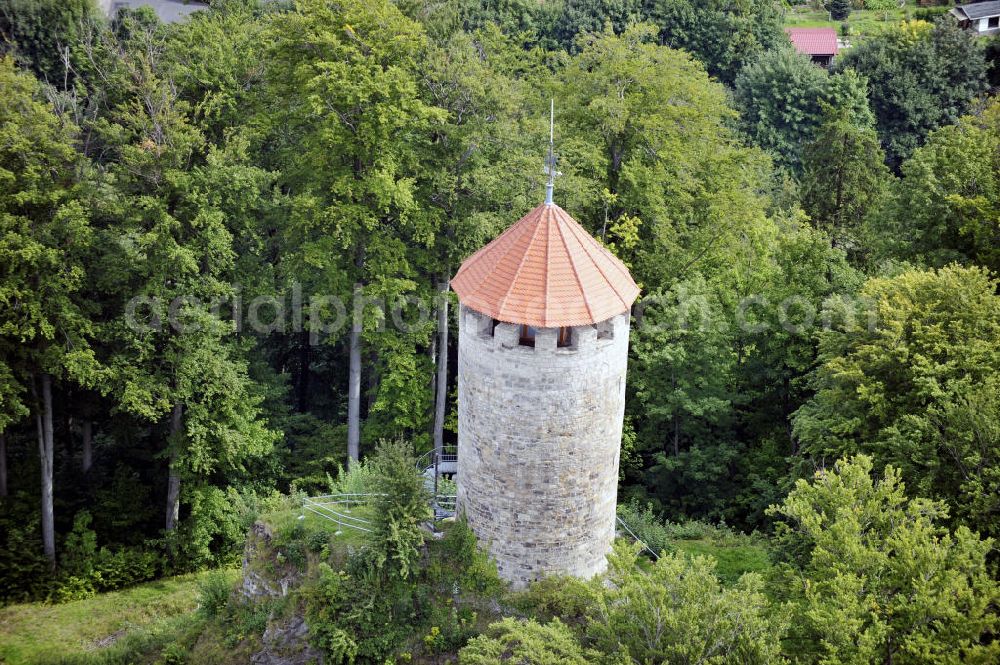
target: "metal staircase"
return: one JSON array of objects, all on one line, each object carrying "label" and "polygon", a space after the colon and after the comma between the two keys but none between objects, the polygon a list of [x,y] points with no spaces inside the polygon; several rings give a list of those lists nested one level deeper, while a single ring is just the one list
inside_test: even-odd
[{"label": "metal staircase", "polygon": [[439,480],[446,477],[452,480],[457,473],[457,446],[444,446],[440,452],[433,449],[422,455],[417,461],[417,468],[421,470],[428,490],[433,498],[432,505],[436,520],[444,519],[454,516],[456,511],[456,495],[441,491]]}]

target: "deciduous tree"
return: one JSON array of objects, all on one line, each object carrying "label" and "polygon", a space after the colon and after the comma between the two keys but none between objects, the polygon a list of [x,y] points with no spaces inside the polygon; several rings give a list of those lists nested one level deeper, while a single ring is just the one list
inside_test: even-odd
[{"label": "deciduous tree", "polygon": [[875,221],[872,231],[884,247],[882,255],[939,267],[953,261],[983,265],[996,272],[1000,270],[1000,118],[1000,105],[992,102],[981,114],[964,117],[955,125],[941,128],[930,135],[926,144],[915,152],[902,166],[903,177],[896,182],[892,196]]},{"label": "deciduous tree", "polygon": [[768,511],[781,520],[777,527],[777,550],[792,559],[793,597],[798,605],[791,643],[797,653],[807,659],[830,663],[894,663],[905,665],[928,663],[990,663],[1000,657],[1000,645],[992,639],[1000,621],[994,609],[1000,597],[1000,588],[990,575],[986,560],[993,541],[981,539],[964,526],[951,533],[939,524],[948,511],[943,503],[905,496],[899,472],[889,465],[880,478],[873,478],[873,463],[870,457],[857,456],[816,472],[811,480],[799,480],[784,502]]},{"label": "deciduous tree", "polygon": [[754,59],[761,54],[779,48],[787,39],[783,30],[784,9],[781,4],[770,0],[751,0],[747,2],[728,0],[650,0],[646,19],[658,27],[660,44],[688,51],[703,63],[712,76],[728,84],[732,84],[743,63]]},{"label": "deciduous tree", "polygon": [[385,310],[363,307],[364,299],[380,300],[391,308],[401,296],[434,287],[416,282],[412,248],[431,246],[437,231],[432,218],[416,198],[421,154],[434,126],[443,122],[446,114],[426,103],[420,94],[417,72],[428,41],[419,25],[406,17],[390,2],[364,3],[353,0],[336,5],[309,0],[273,22],[270,76],[276,111],[268,121],[281,145],[282,183],[294,197],[293,212],[284,230],[286,243],[297,249],[285,258],[296,274],[315,274],[312,284],[320,293],[340,296],[365,314],[354,319],[348,333],[349,363],[347,452],[352,460],[360,456],[361,424],[362,339],[373,346],[384,381],[373,402],[375,411],[388,415],[398,433],[427,435],[424,424],[429,400],[424,361],[415,346],[428,343],[432,326],[418,326],[408,331],[384,328]]},{"label": "deciduous tree", "polygon": [[854,69],[868,80],[870,104],[877,121],[877,129],[891,165],[897,166],[914,151],[934,129],[955,122],[968,111],[975,98],[986,91],[986,67],[983,51],[974,43],[975,37],[947,17],[932,25],[922,22],[912,22],[884,31],[865,40],[839,57],[836,63],[836,70]]},{"label": "deciduous tree", "polygon": [[842,110],[855,124],[866,125],[873,119],[866,100],[867,90],[865,80],[848,71],[830,76],[826,70],[811,63],[810,59],[786,47],[764,53],[741,70],[735,82],[735,103],[741,113],[740,124],[753,143],[774,155],[779,165],[798,171],[801,165],[803,147],[814,139],[816,130],[823,121],[825,107],[830,106]]},{"label": "deciduous tree", "polygon": [[54,566],[56,556],[53,495],[54,432],[53,421],[53,385],[62,379],[93,385],[99,372],[90,343],[94,333],[92,306],[81,293],[91,259],[93,234],[79,179],[86,168],[74,144],[77,129],[64,118],[58,117],[42,98],[40,85],[31,75],[17,71],[10,56],[0,60],[0,154],[0,280],[0,347],[4,352],[0,375],[4,407],[0,420],[0,433],[12,422],[27,414],[26,395],[30,394],[31,411],[35,418],[41,474],[41,516],[44,553]]},{"label": "deciduous tree", "polygon": [[860,292],[870,303],[872,319],[852,330],[828,330],[820,336],[820,365],[810,381],[817,394],[794,414],[794,432],[802,442],[802,449],[815,464],[860,452],[871,455],[878,465],[892,464],[910,489],[919,495],[948,502],[960,522],[989,535],[1000,533],[997,511],[1000,442],[996,425],[1000,420],[1000,302],[996,282],[984,269],[950,266],[934,271],[908,271],[894,278],[871,279]]},{"label": "deciduous tree", "polygon": [[247,164],[246,143],[236,140],[217,145],[210,143],[193,120],[191,104],[179,98],[162,28],[126,18],[122,36],[104,32],[93,55],[104,84],[119,93],[97,127],[115,187],[99,209],[104,247],[102,274],[97,286],[115,297],[105,329],[111,375],[105,388],[115,396],[119,408],[159,426],[164,441],[158,453],[167,463],[165,530],[172,533],[179,525],[183,479],[193,482],[191,498],[215,471],[241,469],[247,461],[268,452],[275,438],[260,416],[261,393],[248,376],[243,350],[236,342],[234,324],[212,312],[212,304],[233,303],[235,255],[233,233],[247,224],[241,216],[251,210],[269,181],[264,172]]},{"label": "deciduous tree", "polygon": [[882,206],[891,176],[884,162],[885,157],[873,127],[857,124],[843,108],[827,107],[823,122],[816,131],[815,138],[803,149],[803,170],[801,182],[802,205],[815,225],[829,235],[831,242],[847,251],[854,257],[864,256],[867,251],[861,234],[865,220]]}]

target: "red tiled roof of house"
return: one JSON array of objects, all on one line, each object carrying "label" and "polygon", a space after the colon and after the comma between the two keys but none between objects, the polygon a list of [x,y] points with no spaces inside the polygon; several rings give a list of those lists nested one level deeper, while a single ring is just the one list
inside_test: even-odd
[{"label": "red tiled roof of house", "polygon": [[531,211],[497,238],[467,259],[450,282],[463,305],[501,321],[541,327],[556,327],[595,324],[628,310],[640,292],[627,268],[562,209],[555,204],[542,204]]},{"label": "red tiled roof of house", "polygon": [[832,28],[785,28],[786,32],[795,48],[800,53],[812,56],[837,55],[838,49],[836,31]]}]

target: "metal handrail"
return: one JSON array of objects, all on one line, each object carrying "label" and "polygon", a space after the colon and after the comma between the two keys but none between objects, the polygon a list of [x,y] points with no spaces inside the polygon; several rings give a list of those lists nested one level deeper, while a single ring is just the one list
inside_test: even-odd
[{"label": "metal handrail", "polygon": [[[431,449],[420,455],[417,459],[415,464],[420,471],[425,471],[433,467],[436,449]],[[458,453],[456,444],[442,447],[441,452],[440,461],[457,461]]]},{"label": "metal handrail", "polygon": [[640,544],[642,548],[651,554],[655,560],[659,560],[659,554],[655,552],[642,540],[637,536],[635,534],[627,524],[621,517],[616,515],[616,520],[633,539],[636,543]]},{"label": "metal handrail", "polygon": [[[350,528],[365,532],[372,532],[373,522],[366,518],[350,514],[350,506],[363,506],[373,498],[387,496],[383,493],[341,493],[306,497],[303,501],[302,508],[331,521],[342,527]],[[434,495],[431,502],[435,521],[452,515],[458,498],[454,495]]]}]

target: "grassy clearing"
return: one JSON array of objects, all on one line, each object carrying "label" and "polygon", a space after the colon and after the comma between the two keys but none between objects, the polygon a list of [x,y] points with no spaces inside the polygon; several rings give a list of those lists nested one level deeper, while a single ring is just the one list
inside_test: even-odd
[{"label": "grassy clearing", "polygon": [[[210,572],[163,579],[120,591],[101,594],[92,598],[56,605],[37,603],[15,605],[0,609],[0,662],[9,665],[69,662],[138,662],[124,655],[145,644],[163,641],[187,630],[191,630],[198,601],[198,582]],[[229,571],[234,580],[238,572]]]},{"label": "grassy clearing", "polygon": [[887,12],[878,12],[866,10],[853,10],[846,21],[838,21],[830,20],[828,12],[824,10],[817,10],[807,5],[798,5],[787,9],[785,19],[785,26],[790,27],[833,27],[841,37],[841,26],[846,22],[850,27],[850,34],[847,41],[857,41],[887,29],[912,16],[915,9],[917,9],[916,0],[907,0],[906,5]]},{"label": "grassy clearing", "polygon": [[734,584],[742,574],[749,572],[756,572],[764,574],[771,566],[766,548],[762,545],[749,542],[739,544],[733,543],[721,543],[712,539],[700,539],[696,540],[678,540],[673,543],[677,550],[691,556],[713,556],[717,562],[716,573],[720,580],[727,585]]},{"label": "grassy clearing", "polygon": [[[367,539],[366,532],[339,525],[332,521],[309,510],[296,506],[290,506],[284,509],[263,514],[259,519],[270,527],[275,535],[275,545],[279,547],[288,542],[300,541],[305,542],[312,537],[329,537],[332,543],[359,547],[364,545]],[[371,520],[371,509],[364,505],[351,507],[341,506],[335,508],[338,512],[366,520]]]}]

